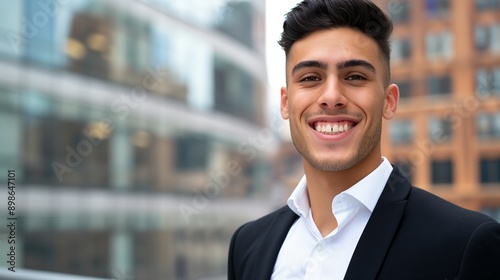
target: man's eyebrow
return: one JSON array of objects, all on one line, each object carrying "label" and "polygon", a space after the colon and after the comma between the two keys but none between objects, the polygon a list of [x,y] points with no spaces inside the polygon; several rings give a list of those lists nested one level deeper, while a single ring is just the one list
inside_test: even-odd
[{"label": "man's eyebrow", "polygon": [[325,62],[318,61],[316,60],[304,60],[306,61],[301,61],[295,65],[292,69],[291,73],[292,75],[299,70],[305,68],[319,68],[325,70],[326,70],[328,66],[327,65]]},{"label": "man's eyebrow", "polygon": [[[357,59],[350,59],[341,62],[337,64],[337,69],[338,71],[342,70],[346,68],[360,66],[365,68],[374,73],[376,73],[375,67],[369,62],[365,60]],[[321,69],[326,70],[328,67],[327,63],[321,61],[315,60],[304,60],[306,61],[301,61],[295,65],[292,69],[291,73],[292,75],[299,70],[305,68],[317,68]]]},{"label": "man's eyebrow", "polygon": [[351,67],[361,66],[374,73],[376,73],[375,67],[372,64],[365,60],[357,59],[351,59],[338,63],[337,66],[337,70],[339,71],[346,68]]}]

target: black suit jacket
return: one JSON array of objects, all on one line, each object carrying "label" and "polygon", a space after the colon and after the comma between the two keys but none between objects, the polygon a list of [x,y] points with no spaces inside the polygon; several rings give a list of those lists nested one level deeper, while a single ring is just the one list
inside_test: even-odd
[{"label": "black suit jacket", "polygon": [[[395,167],[359,240],[349,265],[344,279],[395,279],[399,280],[424,279],[454,280],[459,279],[500,279],[500,224],[485,215],[461,208],[423,190],[413,187]],[[270,279],[278,254],[290,228],[299,216],[286,206],[270,214],[240,227],[233,235],[230,246],[228,264],[228,280],[255,280]]]}]

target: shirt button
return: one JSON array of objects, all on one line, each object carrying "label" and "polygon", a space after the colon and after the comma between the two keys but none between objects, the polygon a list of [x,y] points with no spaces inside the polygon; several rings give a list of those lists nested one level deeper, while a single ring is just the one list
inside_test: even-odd
[{"label": "shirt button", "polygon": [[324,250],[325,248],[324,244],[323,243],[319,243],[318,246],[318,251],[320,251],[320,252]]}]

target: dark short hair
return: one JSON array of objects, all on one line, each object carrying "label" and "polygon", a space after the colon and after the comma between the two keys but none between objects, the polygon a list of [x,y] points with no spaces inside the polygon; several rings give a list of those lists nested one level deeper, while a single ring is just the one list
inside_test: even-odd
[{"label": "dark short hair", "polygon": [[295,42],[318,30],[346,27],[355,29],[375,40],[387,65],[387,71],[386,84],[389,84],[390,76],[390,51],[391,51],[389,39],[393,29],[393,24],[389,17],[376,5],[372,2],[367,0],[304,0],[286,14],[281,38],[278,42],[288,56],[291,48]]}]

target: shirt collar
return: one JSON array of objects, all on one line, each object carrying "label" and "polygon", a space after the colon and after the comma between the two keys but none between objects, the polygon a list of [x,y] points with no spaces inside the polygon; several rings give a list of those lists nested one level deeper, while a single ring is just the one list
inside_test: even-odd
[{"label": "shirt collar", "polygon": [[393,169],[392,165],[389,162],[385,157],[382,157],[382,163],[373,171],[357,183],[348,189],[343,192],[353,197],[364,205],[368,209],[372,212],[380,196]]},{"label": "shirt collar", "polygon": [[[380,165],[368,175],[351,187],[340,194],[346,194],[354,198],[363,204],[368,209],[372,212],[380,196],[393,169],[389,161],[384,157],[382,157],[382,161]],[[305,174],[299,182],[287,201],[289,208],[299,216],[308,217],[310,207],[309,198],[307,190],[307,180]]]},{"label": "shirt collar", "polygon": [[307,182],[305,174],[299,182],[287,201],[288,206],[299,216],[307,217],[309,215],[309,211],[310,207],[309,198],[307,190]]}]

